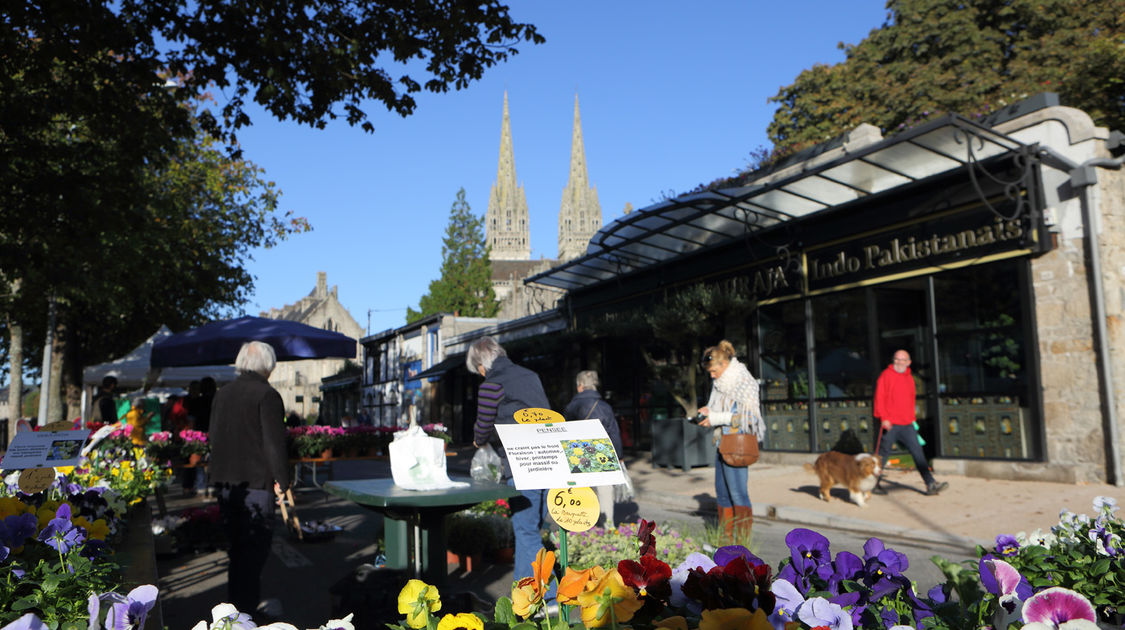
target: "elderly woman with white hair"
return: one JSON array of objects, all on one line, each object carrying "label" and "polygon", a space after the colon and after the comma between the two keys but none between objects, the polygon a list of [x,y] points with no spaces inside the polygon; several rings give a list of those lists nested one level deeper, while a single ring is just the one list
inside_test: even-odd
[{"label": "elderly woman with white hair", "polygon": [[[474,445],[478,447],[491,443],[502,458],[505,480],[512,486],[510,469],[505,452],[496,434],[495,424],[515,424],[514,413],[525,408],[549,408],[549,403],[539,377],[532,371],[514,364],[507,356],[505,350],[491,337],[482,337],[471,344],[466,357],[466,365],[469,370],[486,378],[478,390],[478,409],[474,432]],[[532,576],[532,567],[537,553],[542,546],[540,531],[546,516],[546,490],[521,490],[522,496],[511,500],[513,530],[515,535],[514,580]]]},{"label": "elderly woman with white hair", "polygon": [[254,614],[260,603],[261,572],[270,553],[272,537],[272,520],[276,493],[288,489],[289,479],[283,404],[280,394],[266,381],[276,365],[275,352],[269,344],[252,340],[243,345],[236,359],[237,378],[216,393],[212,404],[209,438],[211,449],[210,476],[216,490],[223,524],[229,538],[228,594],[230,602],[242,612]]}]

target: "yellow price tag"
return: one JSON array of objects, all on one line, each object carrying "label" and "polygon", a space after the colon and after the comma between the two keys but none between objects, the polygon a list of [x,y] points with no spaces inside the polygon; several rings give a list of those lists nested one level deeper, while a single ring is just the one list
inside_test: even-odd
[{"label": "yellow price tag", "polygon": [[70,421],[60,420],[61,421],[52,422],[45,425],[39,430],[49,432],[69,431],[74,429],[74,423]]},{"label": "yellow price tag", "polygon": [[516,411],[514,414],[515,421],[520,424],[533,424],[560,423],[565,421],[564,417],[559,413],[550,409],[538,408],[526,408]]},{"label": "yellow price tag", "polygon": [[54,468],[29,468],[21,471],[18,481],[18,486],[21,492],[28,494],[34,494],[47,489],[54,482],[56,475]]},{"label": "yellow price tag", "polygon": [[549,491],[547,496],[549,513],[559,526],[571,532],[583,532],[592,528],[596,523],[600,514],[600,504],[594,489],[587,487],[553,489]]}]

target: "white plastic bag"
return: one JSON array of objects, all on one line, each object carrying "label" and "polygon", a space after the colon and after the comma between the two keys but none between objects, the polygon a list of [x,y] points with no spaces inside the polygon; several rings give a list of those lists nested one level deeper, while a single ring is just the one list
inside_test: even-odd
[{"label": "white plastic bag", "polygon": [[625,482],[614,486],[614,499],[615,503],[619,503],[631,501],[635,496],[635,489],[632,481],[623,461],[619,461]]},{"label": "white plastic bag", "polygon": [[438,438],[432,438],[416,425],[412,425],[407,430],[396,433],[392,442],[389,446],[392,477],[396,486],[410,490],[429,490],[468,486],[463,482],[455,482],[449,479],[446,469],[445,442]]},{"label": "white plastic bag", "polygon": [[474,480],[483,481],[490,481],[499,483],[502,477],[502,460],[490,444],[486,443],[483,447],[478,448],[471,461],[470,470],[470,475]]}]

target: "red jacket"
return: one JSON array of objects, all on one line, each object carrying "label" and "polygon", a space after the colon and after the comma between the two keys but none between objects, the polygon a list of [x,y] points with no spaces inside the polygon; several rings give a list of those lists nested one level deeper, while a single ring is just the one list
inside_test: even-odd
[{"label": "red jacket", "polygon": [[874,416],[879,419],[888,421],[896,425],[910,425],[916,420],[915,409],[916,391],[914,381],[909,367],[902,373],[895,372],[893,365],[887,367],[878,378],[874,401]]}]

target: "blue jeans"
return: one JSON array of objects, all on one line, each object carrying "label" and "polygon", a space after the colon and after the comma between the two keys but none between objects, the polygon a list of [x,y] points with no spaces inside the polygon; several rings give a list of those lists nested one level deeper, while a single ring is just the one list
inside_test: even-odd
[{"label": "blue jeans", "polygon": [[[546,498],[547,490],[521,490],[521,497],[515,497],[510,502],[512,513],[511,519],[515,542],[513,576],[514,580],[532,576],[532,566],[538,552],[542,547],[541,529],[546,519]],[[554,581],[548,591],[547,599],[554,599],[557,585]],[[514,487],[514,479],[508,479],[507,484]]]},{"label": "blue jeans", "polygon": [[717,502],[720,507],[751,506],[748,491],[748,467],[736,467],[726,464],[717,448],[715,454],[715,486]]}]

